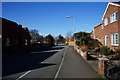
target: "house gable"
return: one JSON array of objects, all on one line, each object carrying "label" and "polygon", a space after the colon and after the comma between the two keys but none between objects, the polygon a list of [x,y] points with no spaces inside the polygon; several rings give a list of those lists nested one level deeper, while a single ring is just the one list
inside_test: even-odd
[{"label": "house gable", "polygon": [[109,2],[103,15],[102,20],[104,19],[105,14],[106,14],[109,7],[111,5],[118,7],[120,7],[120,2]]}]

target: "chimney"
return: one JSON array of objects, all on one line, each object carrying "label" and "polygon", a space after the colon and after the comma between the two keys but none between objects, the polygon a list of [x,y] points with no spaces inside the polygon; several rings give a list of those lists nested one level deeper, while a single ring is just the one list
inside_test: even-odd
[{"label": "chimney", "polygon": [[21,26],[23,25],[19,24],[20,27],[23,27]]}]

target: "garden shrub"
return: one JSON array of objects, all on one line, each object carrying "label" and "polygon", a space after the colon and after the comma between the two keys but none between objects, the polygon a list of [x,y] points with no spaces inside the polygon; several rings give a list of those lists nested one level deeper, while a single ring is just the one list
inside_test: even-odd
[{"label": "garden shrub", "polygon": [[88,50],[88,46],[84,45],[80,46],[80,47],[83,52],[87,52]]},{"label": "garden shrub", "polygon": [[115,53],[116,53],[120,54],[120,49],[115,49]]},{"label": "garden shrub", "polygon": [[100,49],[101,54],[106,55],[106,56],[110,54],[111,50],[106,46],[101,46]]},{"label": "garden shrub", "polygon": [[76,45],[79,46],[80,46],[80,41],[76,41]]},{"label": "garden shrub", "polygon": [[[100,44],[98,40],[95,40],[91,38],[91,33],[81,32],[77,33],[74,34],[74,35],[77,40],[75,43],[77,43],[75,44],[81,48],[83,48],[84,51],[91,49],[93,49],[97,47],[98,48]],[[85,49],[86,48],[88,49]]]}]

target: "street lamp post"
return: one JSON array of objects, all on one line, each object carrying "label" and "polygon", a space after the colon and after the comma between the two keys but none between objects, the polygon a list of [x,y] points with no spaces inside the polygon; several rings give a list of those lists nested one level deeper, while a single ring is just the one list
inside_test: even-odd
[{"label": "street lamp post", "polygon": [[[73,18],[74,30],[74,35],[75,33],[75,18],[76,17],[72,16]],[[75,35],[74,37],[74,50],[75,48]],[[67,18],[71,18],[71,16],[67,16]]]}]

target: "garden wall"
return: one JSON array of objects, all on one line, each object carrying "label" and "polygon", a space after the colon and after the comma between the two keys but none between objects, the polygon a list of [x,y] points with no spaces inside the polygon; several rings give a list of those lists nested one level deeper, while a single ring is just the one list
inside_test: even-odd
[{"label": "garden wall", "polygon": [[[109,79],[113,78],[120,79],[120,60],[110,60],[112,61],[108,60],[107,62],[109,63],[105,64],[107,63],[101,63],[105,65],[104,66],[103,68],[98,65],[100,65],[99,60],[88,60],[88,58],[84,58],[89,56],[87,55],[86,54],[86,53],[81,50],[77,47],[76,50],[88,63],[97,73],[104,74],[104,76],[108,78]],[[106,72],[101,73],[101,72],[98,71],[102,69]],[[107,64],[108,64],[108,65],[107,66]],[[102,74],[102,76],[103,76],[103,75]]]}]

